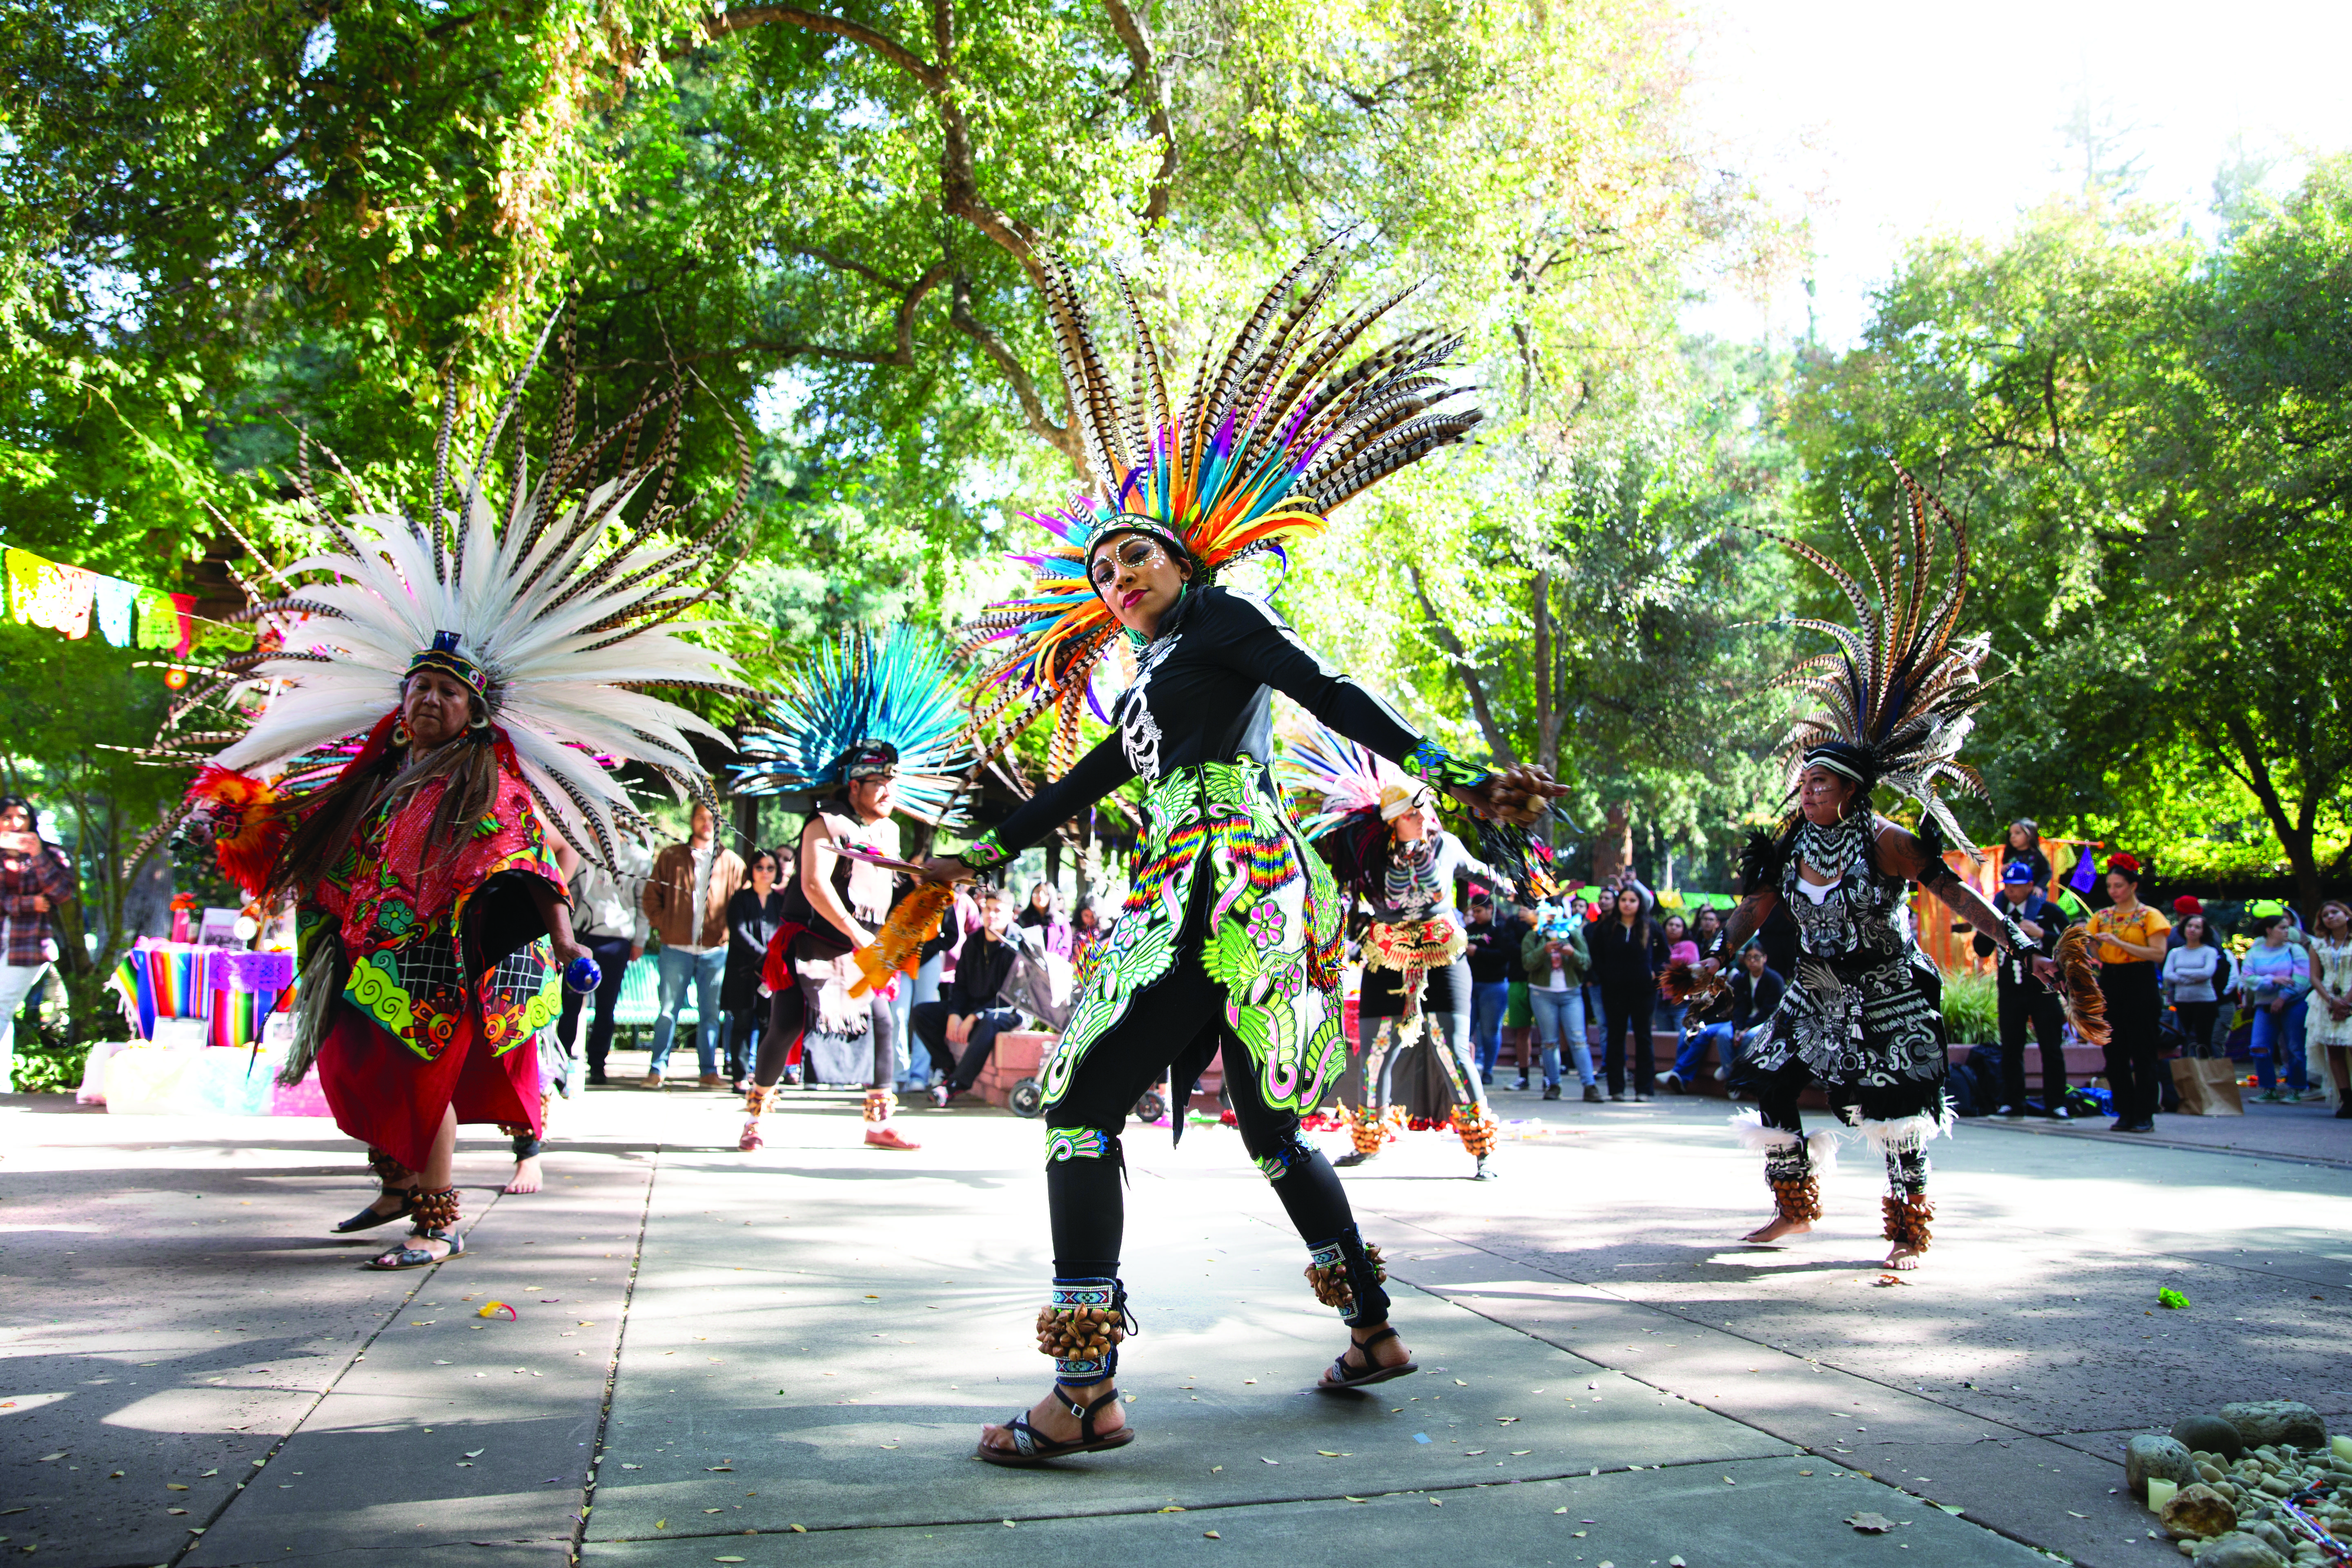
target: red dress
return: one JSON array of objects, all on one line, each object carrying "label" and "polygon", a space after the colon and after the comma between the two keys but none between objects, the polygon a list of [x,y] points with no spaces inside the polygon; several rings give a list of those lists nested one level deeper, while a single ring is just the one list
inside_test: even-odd
[{"label": "red dress", "polygon": [[446,857],[427,838],[446,781],[428,781],[394,810],[380,804],[302,908],[305,955],[318,940],[339,940],[347,977],[318,1049],[320,1081],[339,1129],[419,1171],[425,1164],[445,1109],[454,1105],[458,1121],[528,1124],[535,1135],[542,1126],[536,1033],[561,1014],[561,984],[526,878],[540,878],[562,898],[566,888],[541,823],[501,738],[499,787],[488,814],[466,827],[464,845]]}]

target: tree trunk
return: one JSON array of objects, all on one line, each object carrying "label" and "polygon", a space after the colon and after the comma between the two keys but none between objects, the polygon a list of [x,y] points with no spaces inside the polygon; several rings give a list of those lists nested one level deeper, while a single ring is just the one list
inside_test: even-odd
[{"label": "tree trunk", "polygon": [[1498,763],[1506,767],[1517,765],[1517,758],[1508,737],[1495,718],[1481,677],[1469,661],[1467,654],[1426,593],[1417,566],[1408,564],[1408,573],[1424,616],[1424,624],[1446,655],[1458,679],[1463,682],[1482,734]]},{"label": "tree trunk", "polygon": [[1538,763],[1548,773],[1557,777],[1559,734],[1562,721],[1557,705],[1552,626],[1549,605],[1549,571],[1539,570],[1533,574],[1531,589],[1537,711],[1538,731]]},{"label": "tree trunk", "polygon": [[2315,852],[2317,793],[2307,777],[2296,810],[2292,816],[2280,794],[2252,728],[2242,716],[2233,713],[2223,716],[2222,726],[2236,757],[2216,745],[2225,766],[2248,784],[2256,797],[2285,852],[2296,887],[2296,903],[2306,928],[2315,917],[2320,898],[2320,873]]}]

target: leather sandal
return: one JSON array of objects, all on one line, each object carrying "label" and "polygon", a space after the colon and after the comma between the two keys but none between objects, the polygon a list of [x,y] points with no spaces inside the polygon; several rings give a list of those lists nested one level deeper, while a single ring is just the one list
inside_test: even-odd
[{"label": "leather sandal", "polygon": [[[1351,1340],[1350,1348],[1335,1360],[1318,1388],[1328,1391],[1365,1387],[1418,1372],[1418,1364],[1410,1359],[1394,1366],[1381,1366],[1370,1355],[1370,1348],[1387,1340],[1400,1338],[1393,1326],[1383,1325],[1360,1342]],[[1360,1352],[1362,1366],[1351,1368],[1349,1357]]]},{"label": "leather sandal", "polygon": [[389,1214],[378,1212],[372,1204],[350,1218],[334,1226],[331,1234],[343,1235],[373,1228],[410,1216],[414,1212],[415,1205],[414,1190],[385,1188],[382,1195],[394,1196],[400,1200],[400,1206]]},{"label": "leather sandal", "polygon": [[453,1230],[429,1230],[414,1234],[416,1240],[439,1240],[448,1243],[449,1252],[437,1257],[423,1247],[406,1246],[387,1251],[369,1262],[365,1267],[373,1270],[390,1271],[426,1267],[456,1258],[464,1253],[463,1237]]},{"label": "leather sandal", "polygon": [[1135,1430],[1129,1426],[1098,1436],[1094,1430],[1094,1415],[1105,1404],[1116,1401],[1116,1385],[1104,1385],[1110,1391],[1089,1405],[1079,1404],[1056,1384],[1053,1393],[1082,1425],[1079,1437],[1065,1444],[1046,1437],[1027,1421],[1025,1413],[1016,1413],[1003,1425],[1013,1436],[1014,1447],[1010,1450],[999,1449],[983,1441],[976,1446],[976,1457],[991,1464],[1012,1468],[1033,1468],[1060,1457],[1123,1447],[1135,1439]]}]

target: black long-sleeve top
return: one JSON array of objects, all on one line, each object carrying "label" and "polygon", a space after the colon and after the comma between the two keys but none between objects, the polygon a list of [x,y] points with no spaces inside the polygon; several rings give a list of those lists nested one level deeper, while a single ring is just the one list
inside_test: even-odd
[{"label": "black long-sleeve top", "polygon": [[1732,1023],[1736,1031],[1744,1032],[1767,1019],[1778,1006],[1785,989],[1783,977],[1768,964],[1759,975],[1751,976],[1743,964],[1733,973],[1729,982],[1734,1005]]},{"label": "black long-sleeve top", "polygon": [[1112,710],[1117,731],[987,835],[1008,855],[1028,847],[1061,823],[1132,778],[1157,779],[1177,769],[1209,762],[1233,763],[1244,752],[1263,763],[1272,756],[1271,692],[1278,689],[1338,733],[1442,785],[1476,782],[1484,770],[1465,768],[1423,741],[1390,706],[1345,675],[1328,668],[1267,605],[1255,598],[1213,585],[1188,593],[1139,658],[1138,676]]},{"label": "black long-sleeve top", "polygon": [[1515,922],[1509,930],[1491,919],[1484,924],[1472,923],[1468,928],[1467,957],[1473,984],[1493,984],[1509,979],[1508,967],[1518,945],[1519,932]]},{"label": "black long-sleeve top", "polygon": [[1590,925],[1585,932],[1591,957],[1591,979],[1605,992],[1623,994],[1651,989],[1670,961],[1661,927],[1645,918],[1637,921],[1630,931],[1613,914]]},{"label": "black long-sleeve top", "polygon": [[990,941],[983,932],[975,934],[965,943],[955,974],[943,998],[950,1016],[968,1016],[984,1009],[1003,1005],[1000,995],[1013,963],[1013,942],[1003,939]]},{"label": "black long-sleeve top", "polygon": [[769,942],[785,919],[785,898],[781,889],[772,889],[764,900],[748,885],[733,894],[725,910],[730,937],[722,976],[720,1005],[723,1011],[739,1012],[756,1002],[762,965]]}]

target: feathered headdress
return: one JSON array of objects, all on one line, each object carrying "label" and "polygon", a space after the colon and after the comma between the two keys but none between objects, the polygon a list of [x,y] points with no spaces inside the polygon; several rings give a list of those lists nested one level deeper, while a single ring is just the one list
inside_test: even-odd
[{"label": "feathered headdress", "polygon": [[1349,822],[1381,824],[1416,799],[1433,795],[1426,785],[1405,775],[1400,767],[1317,723],[1285,733],[1272,768],[1277,784],[1297,801],[1301,836],[1312,842]]},{"label": "feathered headdress", "polygon": [[[256,618],[309,616],[286,646],[236,674],[283,682],[263,714],[212,760],[221,768],[272,775],[294,762],[387,730],[409,673],[425,667],[453,674],[479,694],[547,823],[590,859],[610,867],[617,833],[651,831],[608,769],[634,760],[715,809],[717,801],[686,732],[725,738],[692,713],[645,693],[647,687],[696,687],[743,693],[729,658],[679,639],[664,626],[717,589],[698,580],[741,515],[751,474],[748,443],[736,428],[740,474],[731,507],[710,523],[689,524],[690,505],[673,504],[686,380],[650,391],[619,424],[583,437],[579,430],[569,306],[557,313],[510,384],[470,465],[451,459],[457,409],[454,378],[445,384],[429,501],[421,521],[380,505],[322,445],[352,503],[348,519],[328,510],[312,485],[308,433],[299,441],[296,489],[315,523],[339,546],[288,565],[285,576],[320,571],[332,576],[254,606]],[[552,445],[535,484],[529,474],[523,425],[514,417],[527,384],[560,322],[563,361]],[[648,454],[638,454],[649,420],[671,409]],[[650,478],[655,492],[632,522],[622,516]],[[511,421],[511,447],[502,477],[492,469]]]},{"label": "feathered headdress", "polygon": [[1044,258],[1045,301],[1096,496],[1079,495],[1066,510],[1027,514],[1058,542],[1013,557],[1036,574],[1027,595],[996,604],[963,630],[962,654],[1010,638],[982,672],[974,695],[974,734],[1003,720],[982,755],[993,755],[1049,705],[1058,710],[1047,772],[1056,776],[1076,760],[1078,716],[1093,670],[1119,628],[1086,577],[1091,547],[1118,532],[1146,531],[1185,552],[1201,584],[1234,563],[1261,554],[1285,561],[1288,543],[1323,531],[1329,511],[1383,478],[1465,437],[1482,416],[1475,408],[1438,406],[1461,391],[1435,374],[1462,342],[1460,333],[1415,331],[1338,369],[1360,337],[1413,290],[1402,290],[1317,329],[1342,271],[1335,259],[1301,291],[1300,286],[1340,238],[1336,237],[1300,259],[1272,286],[1220,353],[1204,354],[1180,402],[1172,394],[1170,363],[1123,277],[1114,272],[1131,339],[1115,359],[1135,364],[1132,383],[1108,370],[1073,276],[1057,257]]},{"label": "feathered headdress", "polygon": [[736,791],[747,795],[826,790],[858,777],[896,774],[898,808],[923,821],[939,824],[955,804],[958,773],[971,766],[960,700],[964,679],[940,635],[900,624],[874,636],[856,629],[818,647],[786,691],[767,700],[760,726],[743,731],[740,751],[750,761],[735,769]]},{"label": "feathered headdress", "polygon": [[[1385,759],[1312,721],[1284,731],[1272,769],[1278,785],[1293,799],[1301,837],[1316,847],[1344,881],[1356,882],[1386,865],[1390,822],[1417,804],[1439,805],[1435,792]],[[1544,897],[1558,889],[1550,870],[1550,850],[1523,827],[1477,817],[1475,828],[1482,856],[1528,898]]]},{"label": "feathered headdress", "polygon": [[[1807,766],[1824,765],[1856,781],[1865,790],[1882,783],[1912,797],[1948,841],[1981,859],[1937,788],[1948,779],[1980,797],[1989,798],[1978,772],[1957,758],[1984,693],[1979,670],[1990,649],[1988,637],[1958,637],[1956,631],[1966,592],[1969,556],[1966,528],[1906,469],[1892,464],[1906,494],[1910,539],[1907,563],[1900,552],[1891,552],[1882,572],[1849,513],[1846,524],[1869,569],[1875,600],[1854,576],[1811,545],[1780,533],[1767,534],[1832,578],[1853,606],[1856,625],[1793,616],[1781,623],[1826,635],[1839,643],[1838,650],[1808,658],[1772,684],[1810,693],[1825,706],[1797,723],[1784,743],[1792,794]],[[1937,523],[1952,538],[1950,568],[1937,580],[1935,542]]]}]

